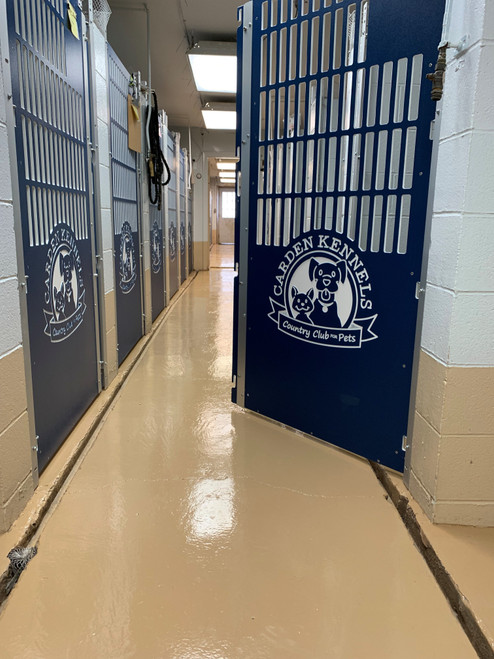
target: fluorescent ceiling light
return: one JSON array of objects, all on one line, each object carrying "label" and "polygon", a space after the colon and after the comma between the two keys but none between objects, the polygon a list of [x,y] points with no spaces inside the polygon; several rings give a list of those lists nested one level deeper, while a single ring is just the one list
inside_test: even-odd
[{"label": "fluorescent ceiling light", "polygon": [[235,183],[235,180],[233,179],[224,178],[220,178],[220,183],[224,183],[233,184]]},{"label": "fluorescent ceiling light", "polygon": [[223,170],[235,170],[236,166],[236,163],[232,162],[219,162],[217,163],[217,167],[220,171]]},{"label": "fluorescent ceiling light", "polygon": [[206,129],[235,130],[236,128],[236,111],[214,110],[202,110],[202,114],[205,122]]},{"label": "fluorescent ceiling light", "polygon": [[188,53],[189,59],[197,90],[201,92],[236,94],[237,86],[237,66],[236,43],[212,42],[203,41],[196,44]]},{"label": "fluorescent ceiling light", "polygon": [[233,179],[236,177],[236,173],[234,172],[224,171],[220,171],[219,175],[220,177]]}]

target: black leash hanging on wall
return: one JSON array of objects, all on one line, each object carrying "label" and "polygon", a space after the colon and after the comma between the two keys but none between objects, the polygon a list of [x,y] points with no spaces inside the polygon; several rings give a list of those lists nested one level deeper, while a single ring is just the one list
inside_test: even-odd
[{"label": "black leash hanging on wall", "polygon": [[[147,131],[148,143],[148,154],[147,158],[148,174],[148,183],[149,197],[152,204],[157,204],[159,210],[161,209],[162,187],[168,184],[171,178],[171,172],[161,149],[159,130],[158,103],[156,94],[153,90],[151,100],[148,109]],[[167,174],[166,182],[162,183],[164,168],[166,168]]]}]

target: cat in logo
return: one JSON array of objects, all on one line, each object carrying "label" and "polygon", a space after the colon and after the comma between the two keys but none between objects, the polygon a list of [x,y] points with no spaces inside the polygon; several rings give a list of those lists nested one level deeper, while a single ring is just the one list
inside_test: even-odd
[{"label": "cat in logo", "polygon": [[313,322],[309,316],[314,309],[314,305],[313,301],[314,295],[314,290],[311,288],[307,293],[299,292],[295,286],[292,286],[291,293],[292,298],[291,307],[296,314],[295,319],[307,323],[313,324]]}]

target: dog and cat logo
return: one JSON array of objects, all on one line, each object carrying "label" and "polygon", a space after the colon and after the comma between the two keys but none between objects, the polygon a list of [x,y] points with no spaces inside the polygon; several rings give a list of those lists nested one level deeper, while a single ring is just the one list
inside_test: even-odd
[{"label": "dog and cat logo", "polygon": [[151,231],[151,258],[152,270],[154,274],[158,274],[160,271],[162,263],[162,253],[161,242],[162,244],[161,235],[162,235],[160,227],[157,220],[155,220]]},{"label": "dog and cat logo", "polygon": [[134,287],[137,279],[137,265],[134,242],[132,233],[132,229],[129,222],[125,221],[122,226],[120,240],[120,257],[119,264],[120,280],[119,284],[121,289],[124,294],[130,293]]},{"label": "dog and cat logo", "polygon": [[297,339],[319,345],[338,348],[360,348],[364,342],[376,339],[377,335],[371,329],[378,315],[373,313],[372,288],[369,275],[362,261],[353,248],[340,239],[328,234],[319,233],[301,238],[290,245],[278,267],[273,288],[273,295],[270,299],[272,311],[268,315],[277,325],[279,330]]},{"label": "dog and cat logo", "polygon": [[74,234],[68,225],[58,224],[54,229],[49,240],[49,245],[45,267],[45,307],[43,311],[46,323],[44,333],[49,336],[52,343],[57,343],[66,339],[77,330],[83,321],[83,317],[86,310],[84,284],[82,274],[82,265]]},{"label": "dog and cat logo", "polygon": [[175,224],[170,223],[169,230],[169,257],[171,261],[175,260],[177,253],[177,233]]},{"label": "dog and cat logo", "polygon": [[186,236],[185,231],[185,224],[180,223],[180,251],[182,255],[185,253]]}]

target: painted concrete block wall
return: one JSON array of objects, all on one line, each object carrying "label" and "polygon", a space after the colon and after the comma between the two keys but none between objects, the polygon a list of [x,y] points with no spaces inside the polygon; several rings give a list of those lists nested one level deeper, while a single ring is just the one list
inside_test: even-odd
[{"label": "painted concrete block wall", "polygon": [[[209,251],[210,247],[209,234],[209,197],[208,174],[208,157],[235,157],[235,133],[227,131],[210,131],[203,129],[193,128],[191,133],[192,172],[193,192],[193,239],[194,243],[193,260],[195,270],[207,270],[209,266]],[[178,129],[181,135],[181,143],[187,146],[189,142],[188,131]]]},{"label": "painted concrete block wall", "polygon": [[[16,161],[10,152],[7,124],[9,114],[12,121],[12,110],[7,97],[10,90],[7,41],[1,31],[0,47],[0,257],[0,349],[0,533],[6,531],[22,510],[32,494],[37,480],[37,473],[33,469],[34,431],[28,409],[28,392],[25,368],[23,335],[21,321],[21,297],[24,293],[20,283],[23,274],[18,271],[17,252],[19,235],[15,235],[14,210],[11,167]],[[0,14],[0,21],[6,20]]]},{"label": "painted concrete block wall", "polygon": [[98,275],[103,278],[104,295],[100,297],[100,303],[104,308],[104,313],[100,317],[102,336],[102,356],[104,364],[104,387],[108,386],[118,371],[115,281],[114,268],[114,236],[111,205],[111,166],[110,123],[108,93],[108,85],[107,46],[106,39],[97,26],[91,22],[89,32],[93,64],[92,79],[95,89],[93,95],[96,107],[95,118],[96,125],[95,136],[96,147],[95,164],[96,226],[98,232],[100,256],[98,267]]},{"label": "painted concrete block wall", "polygon": [[437,172],[428,267],[418,386],[408,483],[412,493],[435,522],[481,525],[494,525],[494,338],[494,86],[491,79],[494,66],[494,3],[490,0],[452,0],[450,24],[445,26],[448,42],[457,44],[466,36],[465,48],[459,53],[449,47],[441,115]]}]

